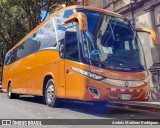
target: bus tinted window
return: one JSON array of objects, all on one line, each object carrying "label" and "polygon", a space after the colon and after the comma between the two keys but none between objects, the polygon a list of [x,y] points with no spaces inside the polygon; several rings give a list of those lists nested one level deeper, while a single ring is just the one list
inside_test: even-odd
[{"label": "bus tinted window", "polygon": [[22,44],[18,46],[17,54],[17,58],[20,59],[24,57],[23,52],[24,54],[24,43],[26,42],[22,43]]},{"label": "bus tinted window", "polygon": [[54,18],[56,25],[60,25],[61,27],[61,24],[65,19],[70,17],[75,11],[72,9],[70,10],[66,10],[55,16]]},{"label": "bus tinted window", "polygon": [[39,30],[21,44],[14,49],[6,55],[5,60],[5,65],[8,65],[12,63],[29,55],[39,50],[50,47],[54,47],[53,48],[57,46],[56,36],[55,35],[54,21],[53,19],[50,21]]},{"label": "bus tinted window", "polygon": [[30,37],[31,40],[39,45],[39,50],[50,47],[55,47],[56,49],[57,44],[54,25],[54,21],[53,19],[51,20],[39,30],[35,33],[34,34],[34,35]]},{"label": "bus tinted window", "polygon": [[8,52],[5,57],[5,62],[4,63],[5,65],[9,65],[11,62],[11,53],[13,52]]},{"label": "bus tinted window", "polygon": [[71,23],[66,26],[65,39],[66,46],[65,50],[66,48],[65,58],[71,60],[75,61],[79,61],[79,54],[78,45],[77,30],[76,23]]},{"label": "bus tinted window", "polygon": [[37,41],[33,41],[33,40],[29,38],[29,40],[28,38],[25,42],[18,46],[17,53],[17,60],[22,58],[33,53],[33,52],[37,52],[35,51],[39,50],[39,43]]},{"label": "bus tinted window", "polygon": [[16,61],[17,59],[17,48],[16,48],[14,49],[13,50],[11,56],[11,62],[9,63],[12,63]]},{"label": "bus tinted window", "polygon": [[64,25],[61,24],[63,21],[74,13],[74,10],[72,9],[70,10],[66,10],[59,14],[54,17],[54,18],[56,25],[58,40],[59,43],[64,43],[65,37],[65,29],[66,29]]},{"label": "bus tinted window", "polygon": [[26,55],[32,54],[33,53],[39,50],[40,46],[39,42],[31,39],[30,37],[28,40],[27,38],[26,46],[25,46],[27,53],[26,51]]}]

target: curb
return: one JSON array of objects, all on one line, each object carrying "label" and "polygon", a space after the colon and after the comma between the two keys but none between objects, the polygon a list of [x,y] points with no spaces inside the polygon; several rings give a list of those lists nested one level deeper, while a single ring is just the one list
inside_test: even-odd
[{"label": "curb", "polygon": [[138,102],[132,101],[125,101],[127,102],[123,101],[109,101],[108,104],[112,106],[117,106],[121,108],[126,109],[124,108],[138,110],[152,112],[160,112],[160,102],[140,102],[136,101]]}]

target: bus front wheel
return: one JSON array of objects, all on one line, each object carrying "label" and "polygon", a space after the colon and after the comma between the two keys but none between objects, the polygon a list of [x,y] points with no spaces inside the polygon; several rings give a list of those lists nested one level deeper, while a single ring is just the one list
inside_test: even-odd
[{"label": "bus front wheel", "polygon": [[44,99],[46,104],[50,107],[57,107],[58,103],[57,102],[58,99],[56,98],[55,89],[54,83],[53,79],[49,79],[51,80],[47,80],[49,81],[47,82],[44,94]]}]

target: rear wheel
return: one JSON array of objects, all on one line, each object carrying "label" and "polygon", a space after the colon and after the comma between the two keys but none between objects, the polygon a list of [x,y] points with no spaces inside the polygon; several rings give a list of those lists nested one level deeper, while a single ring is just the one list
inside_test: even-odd
[{"label": "rear wheel", "polygon": [[11,82],[8,87],[7,94],[8,98],[11,99],[16,98],[16,94],[14,93],[12,93],[12,87]]},{"label": "rear wheel", "polygon": [[55,89],[54,83],[53,79],[52,79],[48,80],[48,81],[46,85],[46,87],[44,93],[44,99],[46,104],[50,107],[57,107],[58,105],[58,101],[57,100],[59,99],[56,98]]}]

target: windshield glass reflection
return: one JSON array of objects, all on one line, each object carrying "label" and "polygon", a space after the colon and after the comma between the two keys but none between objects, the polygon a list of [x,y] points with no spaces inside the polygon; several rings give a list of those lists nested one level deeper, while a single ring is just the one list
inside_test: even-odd
[{"label": "windshield glass reflection", "polygon": [[97,12],[86,11],[82,11],[87,15],[88,21],[88,31],[82,33],[83,44],[84,56],[90,59],[91,60],[96,61],[100,63],[105,65],[106,68],[111,70],[132,71],[143,71],[145,66],[145,63],[143,51],[141,44],[136,34],[136,33],[128,21],[115,17],[101,13]]}]

